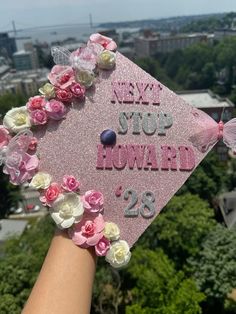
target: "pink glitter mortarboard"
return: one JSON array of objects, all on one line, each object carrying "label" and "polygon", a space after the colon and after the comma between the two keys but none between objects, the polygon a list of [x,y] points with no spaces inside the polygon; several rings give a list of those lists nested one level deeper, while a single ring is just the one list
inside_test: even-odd
[{"label": "pink glitter mortarboard", "polygon": [[[206,155],[193,146],[189,139],[196,131],[196,123],[193,113],[193,108],[186,104],[184,100],[148,74],[121,54],[117,52],[116,68],[112,71],[101,71],[94,88],[87,89],[86,100],[81,104],[73,104],[65,119],[59,122],[50,121],[46,127],[35,133],[39,140],[38,151],[40,155],[40,170],[51,174],[54,182],[61,182],[65,174],[74,175],[81,183],[81,195],[90,190],[101,191],[104,195],[104,219],[115,223],[119,226],[121,233],[121,239],[126,240],[131,247],[191,174],[194,169]],[[100,138],[101,133],[108,129],[114,130],[117,136],[115,145],[103,147]],[[132,159],[137,152],[139,156],[139,162]],[[150,214],[150,218],[144,217]],[[140,89],[144,90],[143,95]]]}]

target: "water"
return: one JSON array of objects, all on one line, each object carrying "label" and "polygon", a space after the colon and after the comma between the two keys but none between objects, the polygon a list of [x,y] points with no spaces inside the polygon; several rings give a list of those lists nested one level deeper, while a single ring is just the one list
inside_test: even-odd
[{"label": "water", "polygon": [[[17,33],[17,37],[31,37],[28,39],[17,39],[17,46],[18,50],[24,49],[24,43],[31,41],[34,43],[37,41],[51,43],[57,41],[61,41],[71,37],[75,38],[75,41],[80,43],[82,42],[86,42],[91,34],[104,30],[104,29],[95,24],[92,28],[89,24],[85,25],[77,24],[79,25],[70,25],[66,26],[66,25],[38,28],[33,29],[29,30],[20,31]],[[137,32],[140,28],[119,28],[121,29],[116,29],[117,33],[121,34],[125,31],[131,32]]]},{"label": "water", "polygon": [[[101,31],[103,29],[96,27],[98,26],[91,27],[88,25],[67,25],[69,26],[64,26],[37,28],[29,30],[25,30],[17,32],[17,37],[24,37],[21,39],[17,39],[17,46],[18,50],[24,49],[23,48],[24,43],[30,41],[34,43],[37,41],[51,43],[57,41],[61,41],[73,37],[78,42],[87,42],[90,35],[95,32]],[[23,38],[28,36],[29,38]]]}]

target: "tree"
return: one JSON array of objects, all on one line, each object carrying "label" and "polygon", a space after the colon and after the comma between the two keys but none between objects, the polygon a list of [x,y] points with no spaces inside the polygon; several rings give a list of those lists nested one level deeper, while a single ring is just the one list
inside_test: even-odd
[{"label": "tree", "polygon": [[183,272],[177,272],[174,268],[173,264],[163,252],[163,251],[159,249],[155,251],[145,250],[140,248],[136,248],[133,253],[132,259],[130,265],[127,269],[130,279],[134,281],[133,287],[131,291],[132,303],[126,307],[126,314],[194,314],[201,313],[201,309],[199,305],[204,299],[204,294],[198,291],[193,280],[189,278],[185,279]]},{"label": "tree", "polygon": [[[18,202],[21,198],[19,190],[19,188],[10,184],[9,181],[8,176],[7,176],[2,173],[2,169],[0,166],[0,200],[1,198],[0,207],[0,218],[4,218],[8,213],[11,206],[16,206]],[[8,93],[5,94],[1,96],[0,97],[0,119],[2,116],[3,118],[7,111],[8,111],[13,107],[21,106],[25,104],[27,98],[22,95],[16,95]]]},{"label": "tree", "polygon": [[143,58],[135,60],[135,63],[139,66],[145,71],[158,80],[162,83],[166,85],[167,87],[171,89],[177,90],[179,89],[179,85],[174,82],[167,74],[165,70],[160,65],[158,61],[152,58]]},{"label": "tree", "polygon": [[224,313],[224,303],[227,296],[235,288],[236,280],[236,245],[235,247],[236,239],[236,230],[230,230],[218,224],[210,231],[208,236],[202,244],[201,249],[196,256],[192,257],[188,260],[190,273],[194,276],[198,287],[205,293],[208,298],[205,306],[209,313],[214,313],[219,314]]},{"label": "tree", "polygon": [[19,94],[15,95],[11,93],[7,93],[5,94],[0,96],[0,117],[4,117],[4,116],[7,112],[8,111],[14,107],[24,106],[27,100],[27,97],[21,94]]},{"label": "tree", "polygon": [[193,194],[197,194],[203,199],[208,200],[210,204],[214,197],[226,186],[228,178],[227,171],[227,165],[221,162],[215,151],[211,151],[207,156],[201,163],[189,178],[183,187],[179,192],[179,195],[188,191]]},{"label": "tree", "polygon": [[175,196],[162,211],[142,237],[140,239],[138,243],[151,249],[162,248],[169,258],[176,262],[177,267],[181,268],[189,256],[194,256],[199,252],[201,243],[216,223],[213,218],[214,214],[213,209],[211,209],[206,201],[202,200],[196,195],[186,194],[179,196]]},{"label": "tree", "polygon": [[[5,243],[3,251],[0,258],[0,313],[12,314],[13,313],[21,313],[17,310],[22,308],[27,299],[37,277],[50,243],[54,230],[54,225],[50,217],[46,217],[38,221],[34,221],[29,224],[27,229],[22,236],[10,239]],[[9,304],[14,298],[14,301],[10,308]]]}]

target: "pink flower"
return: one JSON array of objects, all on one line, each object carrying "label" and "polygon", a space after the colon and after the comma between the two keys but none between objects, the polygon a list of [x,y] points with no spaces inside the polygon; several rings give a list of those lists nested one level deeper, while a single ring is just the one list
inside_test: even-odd
[{"label": "pink flower", "polygon": [[81,221],[77,224],[75,224],[74,228],[69,231],[69,234],[72,239],[72,240],[76,245],[84,247],[95,246],[100,240],[103,237],[104,221],[103,217],[100,213],[99,215],[93,218],[90,217],[85,215]]},{"label": "pink flower", "polygon": [[83,86],[78,83],[73,83],[70,88],[72,93],[73,93],[74,97],[81,99],[81,100],[84,99],[85,95],[85,91],[86,91],[85,87]]},{"label": "pink flower", "polygon": [[71,60],[74,68],[82,70],[91,71],[93,71],[95,69],[97,61],[97,58],[100,52],[104,49],[103,48],[99,48],[99,45],[93,45],[89,46],[82,47],[71,53]]},{"label": "pink flower", "polygon": [[4,127],[5,126],[0,125],[0,149],[1,149],[5,146],[7,146],[11,138],[11,137],[8,130]]},{"label": "pink flower", "polygon": [[66,102],[71,100],[73,96],[72,92],[68,90],[64,89],[57,89],[56,92],[56,97],[61,101],[62,101]]},{"label": "pink flower", "polygon": [[19,185],[31,179],[35,174],[37,170],[39,163],[39,161],[36,155],[30,155],[21,151],[18,152],[16,151],[8,155],[6,161],[3,171],[6,174],[10,175],[10,182],[15,185]]},{"label": "pink flower", "polygon": [[37,138],[33,137],[32,138],[29,145],[28,149],[31,151],[35,151],[37,147],[38,142]]},{"label": "pink flower", "polygon": [[80,182],[76,180],[74,176],[70,176],[66,175],[63,178],[63,182],[62,187],[65,191],[70,192],[74,192],[78,190],[80,186]]},{"label": "pink flower", "polygon": [[74,72],[72,68],[72,67],[69,66],[55,65],[48,76],[49,81],[55,86],[61,88],[61,89],[65,89],[69,87],[73,82],[75,82]]},{"label": "pink flower", "polygon": [[41,96],[34,96],[36,97],[31,97],[28,101],[26,105],[26,106],[28,110],[28,111],[41,110],[43,109],[46,103],[45,97]]},{"label": "pink flower", "polygon": [[45,109],[47,113],[48,117],[54,120],[58,120],[62,119],[65,115],[66,113],[66,109],[63,103],[59,101],[53,99],[46,103]]},{"label": "pink flower", "polygon": [[56,183],[51,183],[51,184],[46,190],[42,196],[41,195],[40,200],[44,206],[48,206],[51,207],[52,203],[57,199],[59,195],[61,190],[60,189],[59,185]]},{"label": "pink flower", "polygon": [[97,256],[105,256],[110,247],[110,241],[103,236],[100,240],[95,246],[95,251]]},{"label": "pink flower", "polygon": [[36,110],[30,112],[31,123],[35,125],[43,125],[47,123],[47,115],[45,111],[43,110],[36,109]]},{"label": "pink flower", "polygon": [[84,207],[88,213],[98,213],[102,211],[103,210],[104,198],[102,193],[98,191],[90,190],[92,191],[87,191],[83,197],[82,198],[82,202],[83,200]]},{"label": "pink flower", "polygon": [[90,42],[100,44],[104,49],[113,51],[117,49],[117,44],[110,38],[102,35],[98,33],[94,34],[93,33],[90,37]]}]

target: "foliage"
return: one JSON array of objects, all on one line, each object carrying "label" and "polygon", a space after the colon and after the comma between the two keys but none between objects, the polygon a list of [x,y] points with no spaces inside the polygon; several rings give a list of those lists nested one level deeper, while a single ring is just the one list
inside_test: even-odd
[{"label": "foliage", "polygon": [[[0,218],[4,218],[7,214],[11,206],[16,206],[21,197],[20,196],[19,188],[10,184],[9,181],[8,177],[2,173],[2,168],[0,168],[0,200],[1,198],[0,207]],[[8,110],[9,110],[13,107],[21,106],[22,105],[26,102],[26,98],[22,95],[7,94],[9,93],[0,96],[0,118],[4,116]]]},{"label": "foliage", "polygon": [[[0,313],[12,314],[13,313],[20,313],[19,308],[22,308],[38,275],[40,269],[46,254],[54,229],[54,225],[49,217],[45,217],[45,218],[30,224],[28,228],[20,238],[13,238],[7,241],[6,242],[5,246],[0,258],[0,309]],[[11,307],[7,305],[13,300]]]},{"label": "foliage", "polygon": [[180,89],[180,88],[170,77],[163,68],[161,68],[160,64],[156,60],[149,58],[143,58],[135,60],[135,63],[152,76],[160,81],[169,88],[172,89],[176,90]]},{"label": "foliage", "polygon": [[202,249],[195,257],[191,257],[189,261],[191,272],[194,276],[197,284],[201,290],[209,297],[217,299],[222,299],[222,303],[229,292],[230,293],[235,286],[236,280],[236,245],[235,247],[236,239],[236,230],[230,230],[218,224],[209,234],[207,238],[202,245]]},{"label": "foliage", "polygon": [[132,299],[132,304],[126,307],[126,314],[150,314],[154,313],[161,314],[193,314],[202,313],[199,304],[204,299],[204,295],[198,291],[193,280],[185,278],[183,272],[177,272],[174,268],[173,264],[163,252],[162,250],[153,251],[136,248],[133,253],[133,257],[129,267],[127,270],[132,280],[136,280],[131,291]]},{"label": "foliage", "polygon": [[119,272],[111,267],[108,266],[107,262],[103,259],[98,259],[98,264],[95,279],[93,291],[92,309],[92,313],[110,314],[111,313],[116,314],[120,314],[120,306],[125,302],[125,298],[124,294],[121,289],[122,279]]},{"label": "foliage", "polygon": [[207,19],[202,19],[194,21],[192,21],[188,24],[183,26],[180,30],[180,32],[186,33],[187,32],[213,32],[216,30],[221,28],[226,29],[231,27],[235,22],[236,13],[232,12],[220,17],[218,17],[212,16]]},{"label": "foliage", "polygon": [[1,296],[0,303],[0,313],[3,314],[10,314],[8,313],[15,314],[19,314],[21,312],[21,308],[18,306],[17,302],[14,297],[13,295],[9,294],[3,294],[5,295]]},{"label": "foliage", "polygon": [[24,106],[27,100],[27,99],[24,95],[20,94],[15,95],[11,93],[7,93],[5,94],[0,96],[0,117],[3,117],[6,113],[8,111],[13,107],[15,107]]},{"label": "foliage", "polygon": [[[232,37],[211,44],[204,42],[192,45],[183,50],[177,50],[167,53],[159,53],[153,58],[145,58],[137,60],[137,64],[153,76],[159,79],[170,88],[175,90],[184,89],[188,90],[205,89],[211,89],[225,96],[229,96],[236,81],[236,74],[234,70],[236,63],[235,53],[236,47],[236,38]],[[232,100],[235,98],[232,94]]]},{"label": "foliage", "polygon": [[211,203],[212,199],[227,185],[229,178],[227,174],[227,165],[219,160],[218,156],[213,150],[205,158],[189,178],[185,184],[179,192],[181,194],[187,192],[194,194],[198,194],[202,199],[207,200]]},{"label": "foliage", "polygon": [[172,199],[141,238],[139,243],[146,247],[153,249],[161,247],[164,251],[172,260],[176,262],[177,266],[181,267],[189,256],[194,256],[200,251],[200,244],[214,226],[215,222],[213,218],[214,214],[212,209],[209,206],[207,202],[202,200],[196,195],[184,194],[184,195],[172,197]]}]

